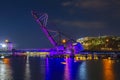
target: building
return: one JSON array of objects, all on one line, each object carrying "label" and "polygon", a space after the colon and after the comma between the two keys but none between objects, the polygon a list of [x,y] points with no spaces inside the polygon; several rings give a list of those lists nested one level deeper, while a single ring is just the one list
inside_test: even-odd
[{"label": "building", "polygon": [[120,51],[120,37],[112,36],[100,36],[96,37],[86,37],[77,39],[77,42],[79,42],[83,45],[85,50],[96,50],[101,51],[99,50],[104,51]]},{"label": "building", "polygon": [[5,41],[0,43],[0,51],[11,51],[13,48],[13,43],[7,40],[5,40]]}]

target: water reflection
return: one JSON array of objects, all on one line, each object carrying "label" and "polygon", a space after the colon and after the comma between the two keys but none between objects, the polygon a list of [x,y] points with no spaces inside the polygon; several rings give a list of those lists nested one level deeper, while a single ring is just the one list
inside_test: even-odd
[{"label": "water reflection", "polygon": [[48,58],[48,68],[45,70],[49,70],[45,72],[49,72],[45,74],[49,75],[46,77],[50,77],[46,79],[49,80],[64,80],[64,68],[65,64],[60,63],[65,61],[64,60],[63,58]]},{"label": "water reflection", "polygon": [[66,57],[65,60],[66,65],[65,63],[64,74],[64,80],[71,80],[71,76],[70,78],[71,74],[70,76],[71,71],[70,73],[71,66],[70,62],[71,64],[71,62],[70,58]]},{"label": "water reflection", "polygon": [[113,67],[114,63],[114,61],[113,60],[105,59],[103,61],[103,70],[104,74],[103,72],[104,78],[104,80],[115,80],[114,65]]},{"label": "water reflection", "polygon": [[25,72],[26,66],[25,67],[26,63],[26,58],[24,57],[12,57],[14,58],[10,58],[10,65],[11,67],[13,80],[24,80],[25,76]]},{"label": "water reflection", "polygon": [[119,80],[120,76],[119,78],[120,72],[120,67],[119,69],[120,63],[118,62],[114,62],[114,60],[89,60],[85,61],[81,60],[75,60],[74,62],[74,58],[67,58],[69,57],[63,58],[52,58],[34,57],[29,57],[25,58],[21,57],[16,57],[18,58],[9,58],[1,59],[0,62],[0,80],[34,80]]},{"label": "water reflection", "polygon": [[78,73],[79,75],[78,74],[79,80],[88,80],[87,77],[87,73],[86,62],[82,62],[80,66],[79,64],[79,71]]},{"label": "water reflection", "polygon": [[0,78],[1,80],[5,80],[12,79],[12,73],[10,65],[10,59],[5,58],[1,61],[0,66]]},{"label": "water reflection", "polygon": [[46,68],[45,65],[45,58],[37,57],[31,57],[29,58],[30,72],[30,76],[31,80],[45,80],[45,73],[46,75],[45,68]]},{"label": "water reflection", "polygon": [[26,60],[25,73],[25,80],[30,80],[30,66],[29,61],[29,57],[27,56]]},{"label": "water reflection", "polygon": [[49,69],[49,60],[50,59],[46,58],[46,78],[45,76],[46,80],[50,80]]}]

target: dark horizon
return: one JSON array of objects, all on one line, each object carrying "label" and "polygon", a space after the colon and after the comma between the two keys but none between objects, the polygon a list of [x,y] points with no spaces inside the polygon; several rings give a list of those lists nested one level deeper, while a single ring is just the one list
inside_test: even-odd
[{"label": "dark horizon", "polygon": [[0,29],[0,41],[7,39],[14,43],[17,49],[18,48],[22,48],[20,49],[27,48],[47,48],[52,47],[52,46],[49,41],[36,22],[31,14],[31,10],[35,10],[40,12],[47,13],[49,17],[48,18],[48,23],[47,28],[60,31],[68,35],[69,35],[76,40],[76,39],[87,36],[111,35],[120,36],[120,31],[119,33],[120,27],[120,22],[119,24],[120,18],[120,1],[118,0],[111,1],[107,0],[91,0],[93,1],[85,0],[87,1],[81,0],[74,0],[76,1],[70,0],[52,0],[54,1],[46,0],[28,0],[24,1],[24,0],[17,1],[13,0],[9,1],[10,0],[3,0],[5,1],[1,1],[0,6],[1,13],[0,14]]}]

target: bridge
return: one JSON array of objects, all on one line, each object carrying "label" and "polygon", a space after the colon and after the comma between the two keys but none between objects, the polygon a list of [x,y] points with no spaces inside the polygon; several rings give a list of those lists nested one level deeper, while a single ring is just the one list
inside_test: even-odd
[{"label": "bridge", "polygon": [[50,49],[15,49],[11,52],[50,52]]},{"label": "bridge", "polygon": [[[83,46],[80,42],[78,42],[67,35],[61,32],[47,29],[46,24],[47,26],[48,15],[45,13],[38,13],[34,11],[32,11],[32,15],[37,23],[38,23],[40,27],[45,34],[47,38],[48,38],[50,42],[53,46],[53,48],[49,49],[14,49],[7,51],[9,50],[4,51],[0,51],[0,54],[7,53],[5,54],[12,53],[10,54],[23,53],[30,53],[28,52],[32,53],[39,52],[37,53],[42,52],[47,52],[52,55],[54,54],[55,55],[72,55],[74,56],[78,54],[86,55],[86,53],[94,54],[97,53],[101,53],[97,55],[100,55],[102,53],[109,53],[110,55],[114,53],[120,53],[120,51],[97,51],[85,50]],[[57,41],[56,39],[57,36]],[[53,33],[55,34],[52,34]]]}]

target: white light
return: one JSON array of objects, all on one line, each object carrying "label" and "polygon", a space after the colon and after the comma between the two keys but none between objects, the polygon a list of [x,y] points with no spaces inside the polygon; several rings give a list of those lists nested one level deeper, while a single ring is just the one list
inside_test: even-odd
[{"label": "white light", "polygon": [[4,49],[6,46],[6,44],[1,44],[1,45]]},{"label": "white light", "polygon": [[29,53],[29,51],[25,52],[28,53]]},{"label": "white light", "polygon": [[4,58],[4,56],[1,56],[1,58]]}]

